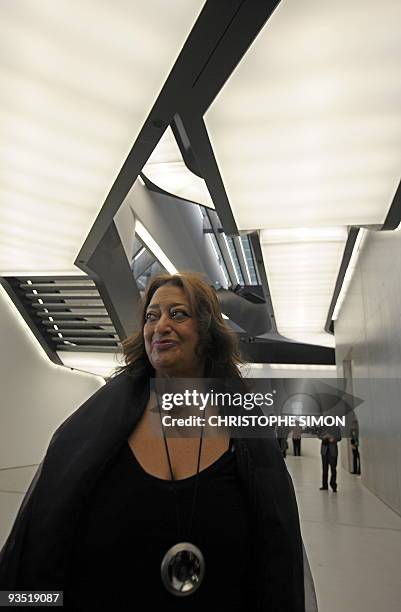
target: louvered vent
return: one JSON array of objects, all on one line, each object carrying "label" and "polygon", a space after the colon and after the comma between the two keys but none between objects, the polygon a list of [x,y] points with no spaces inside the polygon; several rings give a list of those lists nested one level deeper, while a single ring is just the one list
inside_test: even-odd
[{"label": "louvered vent", "polygon": [[115,352],[121,349],[121,343],[94,282],[86,277],[82,276],[72,277],[22,277],[6,279],[22,303],[44,339],[53,351],[84,351]]}]

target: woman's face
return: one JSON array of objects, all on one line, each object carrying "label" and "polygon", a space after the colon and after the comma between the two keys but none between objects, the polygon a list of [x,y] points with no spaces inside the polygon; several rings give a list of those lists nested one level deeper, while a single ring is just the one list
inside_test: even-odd
[{"label": "woman's face", "polygon": [[189,303],[182,289],[171,284],[166,284],[159,288],[154,294],[147,308],[143,332],[146,352],[151,363],[155,370],[157,375],[165,375],[177,377],[201,377],[203,373],[203,364],[195,352],[199,341],[197,322],[190,308]]}]

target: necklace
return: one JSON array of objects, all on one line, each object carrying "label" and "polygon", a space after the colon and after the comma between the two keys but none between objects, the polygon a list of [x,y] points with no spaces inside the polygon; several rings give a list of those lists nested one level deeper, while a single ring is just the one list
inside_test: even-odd
[{"label": "necklace", "polygon": [[[199,548],[193,544],[187,541],[181,541],[168,549],[163,558],[161,565],[161,575],[162,581],[165,587],[171,594],[181,597],[193,594],[199,587],[204,577],[205,563],[203,555]],[[161,421],[164,442],[175,500],[177,523],[180,540],[181,538],[181,526],[176,488],[166,436],[161,417],[159,402],[157,402]],[[189,540],[193,519],[198,486],[199,473],[204,427],[202,426],[200,439],[192,505],[188,534]]]}]

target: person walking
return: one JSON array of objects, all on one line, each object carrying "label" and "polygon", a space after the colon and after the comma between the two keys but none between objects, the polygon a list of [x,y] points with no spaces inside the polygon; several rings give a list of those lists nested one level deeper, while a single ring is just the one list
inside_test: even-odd
[{"label": "person walking", "polygon": [[294,456],[301,456],[301,447],[302,429],[300,426],[298,421],[296,421],[296,425],[293,427],[292,432],[293,452]]},{"label": "person walking", "polygon": [[338,443],[341,439],[341,432],[339,427],[333,426],[321,430],[319,434],[321,441],[322,475],[322,485],[319,490],[328,490],[328,477],[329,465],[331,471],[330,486],[335,494],[337,491],[337,471],[336,471],[338,456]]},{"label": "person walking", "polygon": [[359,434],[358,423],[355,419],[352,424],[351,433],[351,438],[350,440],[353,457],[353,469],[352,474],[360,475],[361,473],[360,461],[359,446]]}]

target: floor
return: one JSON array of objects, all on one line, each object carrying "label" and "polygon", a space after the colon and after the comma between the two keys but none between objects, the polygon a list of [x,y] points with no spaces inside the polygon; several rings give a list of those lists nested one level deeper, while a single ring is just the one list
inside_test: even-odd
[{"label": "floor", "polygon": [[287,456],[286,462],[295,486],[301,520],[301,528],[315,584],[319,612],[337,612],[344,610],[348,612],[400,612],[401,606],[401,517],[390,509],[362,485],[360,477],[351,475],[340,467],[338,471],[338,492],[318,491],[321,484],[321,469],[318,440],[313,439],[302,440],[302,457]]},{"label": "floor", "polygon": [[13,524],[20,505],[38,466],[35,465],[31,466],[24,466],[16,468],[0,469],[0,550],[8,535]]}]

